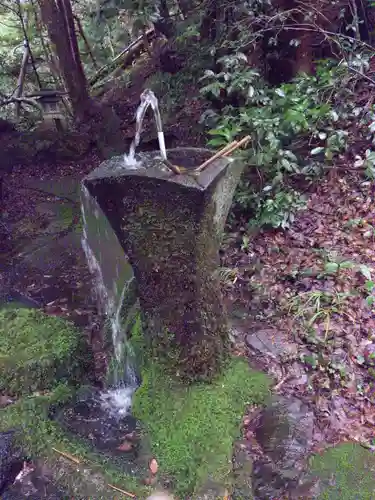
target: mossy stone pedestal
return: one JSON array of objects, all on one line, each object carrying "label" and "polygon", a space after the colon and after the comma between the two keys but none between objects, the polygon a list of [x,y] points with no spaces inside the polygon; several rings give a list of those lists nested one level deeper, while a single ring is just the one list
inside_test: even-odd
[{"label": "mossy stone pedestal", "polygon": [[173,362],[176,374],[191,379],[209,379],[217,372],[224,354],[228,338],[226,318],[222,303],[217,275],[218,252],[224,227],[234,192],[243,168],[241,163],[225,158],[215,161],[196,177],[190,172],[203,161],[212,155],[210,151],[192,148],[168,150],[168,158],[172,163],[187,168],[188,174],[178,175],[161,168],[157,153],[151,153],[145,157],[147,168],[128,169],[121,166],[121,161],[117,158],[104,162],[84,180],[84,184],[97,201],[113,228],[133,268],[137,284],[145,333],[158,354]]}]

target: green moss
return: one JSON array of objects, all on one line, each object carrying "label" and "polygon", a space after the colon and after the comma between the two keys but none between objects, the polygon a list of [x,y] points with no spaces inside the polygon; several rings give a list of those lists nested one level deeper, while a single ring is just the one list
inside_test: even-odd
[{"label": "green moss", "polygon": [[[114,491],[107,487],[107,483],[114,484],[126,490],[134,492],[141,498],[146,498],[148,489],[138,484],[135,478],[126,475],[120,469],[113,465],[111,459],[93,452],[81,442],[73,439],[62,431],[57,423],[48,418],[51,408],[68,401],[72,395],[72,390],[65,385],[61,385],[48,395],[23,398],[19,402],[4,409],[0,410],[0,431],[15,429],[17,438],[24,452],[31,457],[44,460],[52,471],[60,486],[70,493],[70,498],[88,498],[103,499],[114,498]],[[60,456],[53,448],[72,455],[80,460],[81,464],[77,466],[76,464]]]},{"label": "green moss", "polygon": [[71,225],[73,221],[74,215],[73,205],[64,203],[58,206],[59,212],[59,218],[63,224],[63,225],[67,227]]},{"label": "green moss", "polygon": [[61,226],[61,229],[66,229],[70,227],[74,222],[74,226],[73,230],[78,233],[82,233],[83,225],[82,217],[79,211],[75,206],[70,203],[63,203],[57,205],[57,217],[59,226]]},{"label": "green moss", "polygon": [[[179,495],[184,496],[195,491],[209,480],[224,484],[229,484],[231,475],[231,461],[233,442],[238,435],[241,418],[247,404],[262,403],[268,394],[269,382],[264,374],[251,371],[245,361],[237,358],[230,361],[226,367],[224,373],[211,384],[200,384],[185,386],[171,378],[156,362],[148,361],[147,353],[143,353],[142,385],[135,394],[133,404],[133,414],[145,424],[150,437],[152,449],[159,463],[161,471],[175,480],[175,490]],[[139,360],[140,340],[137,336],[134,340]]]},{"label": "green moss", "polygon": [[59,381],[75,378],[87,368],[87,364],[83,363],[81,353],[83,344],[83,340],[78,330],[70,323],[60,318],[48,316],[35,309],[2,309],[0,313],[0,390],[10,394],[19,395],[52,388]]},{"label": "green moss", "polygon": [[322,492],[318,498],[328,500],[351,500],[355,499],[370,500],[374,498],[375,484],[375,455],[358,444],[346,443],[327,450],[321,455],[316,455],[311,462],[311,469],[314,474],[320,477],[322,486]]}]

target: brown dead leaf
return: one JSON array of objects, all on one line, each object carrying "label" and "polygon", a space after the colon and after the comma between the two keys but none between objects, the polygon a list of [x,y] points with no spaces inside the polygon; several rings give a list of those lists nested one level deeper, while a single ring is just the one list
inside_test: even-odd
[{"label": "brown dead leaf", "polygon": [[127,441],[124,441],[121,445],[117,447],[117,450],[125,452],[128,452],[132,450],[133,448],[133,444]]},{"label": "brown dead leaf", "polygon": [[155,475],[157,473],[158,469],[158,464],[156,460],[156,459],[153,458],[150,462],[149,467],[150,470],[153,475]]}]

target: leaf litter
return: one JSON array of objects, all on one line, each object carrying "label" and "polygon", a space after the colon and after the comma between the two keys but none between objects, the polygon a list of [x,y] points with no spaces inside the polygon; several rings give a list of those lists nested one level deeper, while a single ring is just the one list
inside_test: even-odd
[{"label": "leaf litter", "polygon": [[353,440],[371,448],[374,443],[375,406],[375,372],[372,367],[375,348],[375,305],[374,301],[375,261],[375,210],[373,184],[367,181],[357,172],[341,170],[321,181],[310,195],[308,210],[299,213],[289,231],[263,230],[252,236],[244,232],[244,224],[227,235],[223,250],[222,267],[236,270],[236,282],[226,281],[223,286],[226,299],[232,309],[243,311],[241,328],[244,335],[255,332],[273,331],[276,338],[287,338],[287,342],[297,347],[295,354],[284,360],[271,348],[263,350],[261,360],[253,339],[245,350],[252,363],[268,371],[275,379],[275,391],[285,395],[295,395],[314,408],[317,423],[314,435],[316,449],[320,448],[322,442],[333,443],[343,440]]}]

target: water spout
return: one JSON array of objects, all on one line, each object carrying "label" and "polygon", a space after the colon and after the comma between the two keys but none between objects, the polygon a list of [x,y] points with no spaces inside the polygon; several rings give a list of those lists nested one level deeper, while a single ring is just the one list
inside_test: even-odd
[{"label": "water spout", "polygon": [[141,102],[136,112],[136,130],[134,138],[130,146],[129,153],[124,155],[124,162],[127,167],[137,167],[137,162],[135,156],[136,148],[139,146],[143,122],[146,113],[149,106],[153,110],[157,131],[160,153],[163,160],[167,160],[166,148],[160,112],[158,104],[158,100],[155,95],[151,90],[147,89],[141,94]]}]

